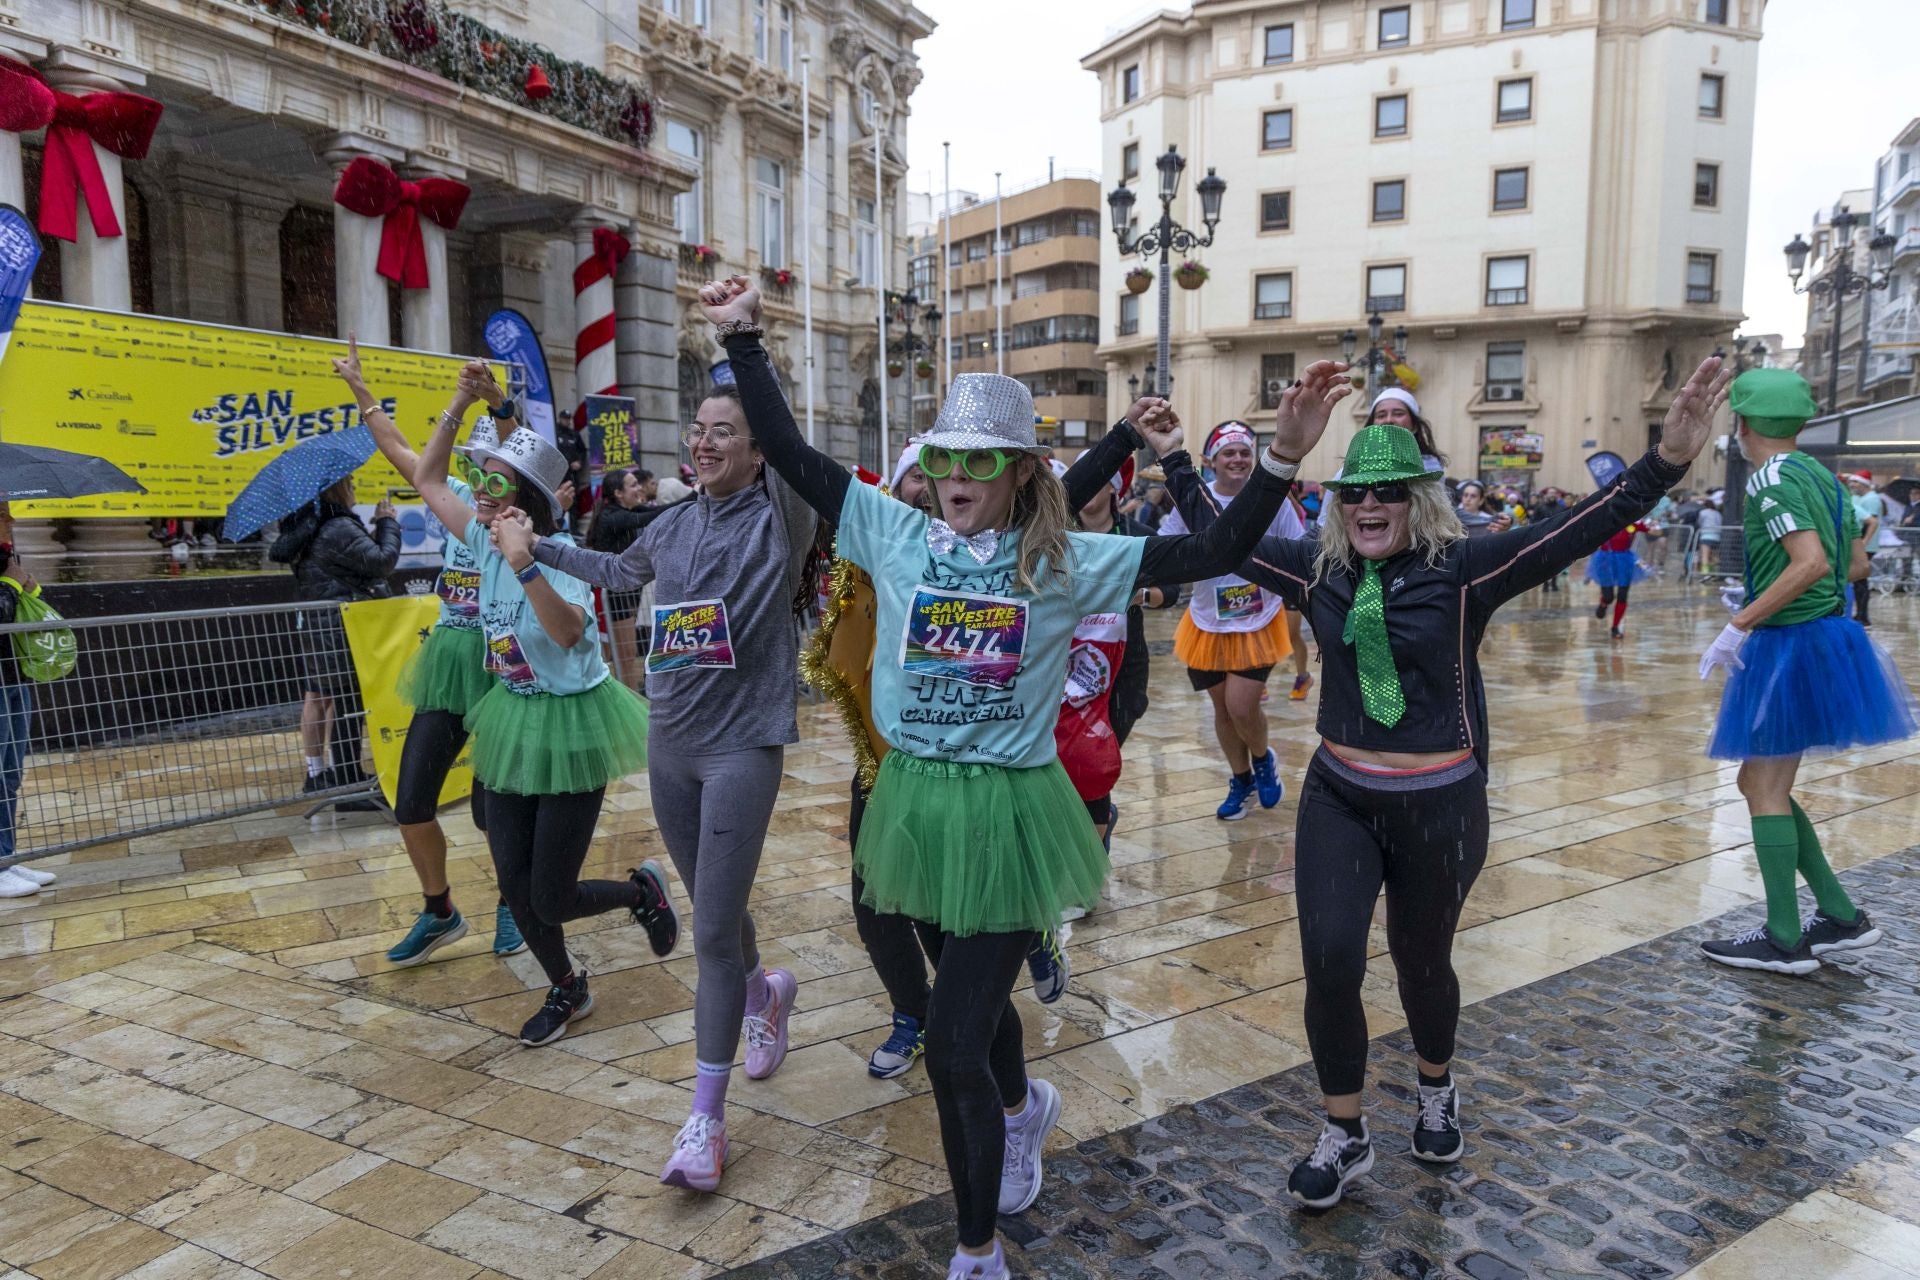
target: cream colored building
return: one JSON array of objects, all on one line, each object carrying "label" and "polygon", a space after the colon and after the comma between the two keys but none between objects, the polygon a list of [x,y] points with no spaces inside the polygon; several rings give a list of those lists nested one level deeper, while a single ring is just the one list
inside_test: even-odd
[{"label": "cream colored building", "polygon": [[[1513,477],[1588,489],[1584,458],[1599,448],[1637,457],[1689,369],[1739,324],[1761,0],[1199,0],[1188,14],[1164,11],[1115,33],[1083,61],[1100,78],[1107,185],[1129,174],[1139,231],[1159,218],[1154,160],[1171,144],[1189,161],[1173,214],[1189,228],[1201,228],[1196,182],[1210,167],[1229,183],[1214,245],[1195,254],[1212,272],[1202,289],[1174,292],[1171,331],[1176,398],[1194,438],[1225,418],[1258,419],[1286,380],[1315,359],[1340,356],[1342,332],[1355,329],[1364,353],[1369,314],[1407,330],[1419,397],[1457,476],[1479,471],[1481,444],[1503,432],[1541,435],[1541,462]],[[1101,346],[1112,401],[1154,355],[1155,307],[1142,305],[1137,334],[1122,332],[1123,261],[1110,233],[1103,248]],[[1308,466],[1309,475],[1331,472],[1364,409],[1357,395]]]}]

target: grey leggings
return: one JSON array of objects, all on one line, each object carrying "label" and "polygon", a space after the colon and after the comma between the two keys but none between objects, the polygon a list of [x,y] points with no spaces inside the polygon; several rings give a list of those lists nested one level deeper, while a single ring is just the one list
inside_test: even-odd
[{"label": "grey leggings", "polygon": [[747,908],[773,807],[781,784],[785,748],[775,745],[699,756],[663,751],[650,753],[649,776],[654,815],[671,857],[694,907],[693,938],[697,967],[695,1006],[697,1060],[711,1065],[732,1064],[739,1045],[747,975],[759,962],[755,929]]}]

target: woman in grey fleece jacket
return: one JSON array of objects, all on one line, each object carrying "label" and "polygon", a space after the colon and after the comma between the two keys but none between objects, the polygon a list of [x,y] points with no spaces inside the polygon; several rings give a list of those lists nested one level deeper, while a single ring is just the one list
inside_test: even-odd
[{"label": "woman in grey fleece jacket", "polygon": [[797,982],[789,972],[761,969],[748,902],[781,778],[785,745],[797,742],[795,600],[813,544],[817,516],[761,459],[732,386],[715,386],[686,437],[702,488],[701,496],[663,512],[622,554],[598,553],[548,539],[536,544],[537,561],[606,588],[632,591],[653,583],[652,648],[645,662],[650,705],[649,776],[655,820],[695,908],[697,1079],[693,1110],[662,1173],[663,1183],[709,1191],[716,1188],[725,1157],[724,1099],[732,1061],[745,1034],[747,1074],[756,1080],[771,1075],[784,1059]]}]

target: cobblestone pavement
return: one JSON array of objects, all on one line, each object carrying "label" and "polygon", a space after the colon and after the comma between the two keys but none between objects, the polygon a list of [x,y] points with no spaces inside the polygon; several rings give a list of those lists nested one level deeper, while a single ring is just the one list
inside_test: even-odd
[{"label": "cobblestone pavement", "polygon": [[[1284,1195],[1287,1173],[1318,1126],[1317,1091],[1310,1066],[1299,1066],[1050,1157],[1044,1193],[1027,1216],[1001,1220],[1016,1271],[1057,1280],[1270,1277],[1658,1280],[1677,1275],[1904,1138],[1920,1123],[1920,846],[1842,877],[1888,933],[1881,945],[1802,980],[1734,972],[1700,960],[1694,944],[1755,916],[1751,909],[1641,945],[1481,1002],[1463,1012],[1459,1054],[1468,1155],[1456,1167],[1423,1166],[1404,1151],[1412,1106],[1410,1042],[1399,1031],[1374,1041],[1368,1102],[1380,1159],[1334,1211],[1300,1212]],[[952,1250],[950,1201],[937,1197],[728,1275],[785,1280],[847,1275],[882,1280],[938,1274]]]}]

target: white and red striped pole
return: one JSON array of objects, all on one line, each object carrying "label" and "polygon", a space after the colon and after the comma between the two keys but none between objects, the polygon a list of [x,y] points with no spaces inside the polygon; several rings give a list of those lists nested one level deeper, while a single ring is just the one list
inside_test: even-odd
[{"label": "white and red striped pole", "polygon": [[580,400],[575,413],[575,429],[584,433],[586,426],[584,399],[588,395],[618,393],[614,277],[618,267],[631,248],[628,240],[612,227],[583,225],[576,230],[576,246],[579,257],[573,279],[576,311],[576,383]]}]

